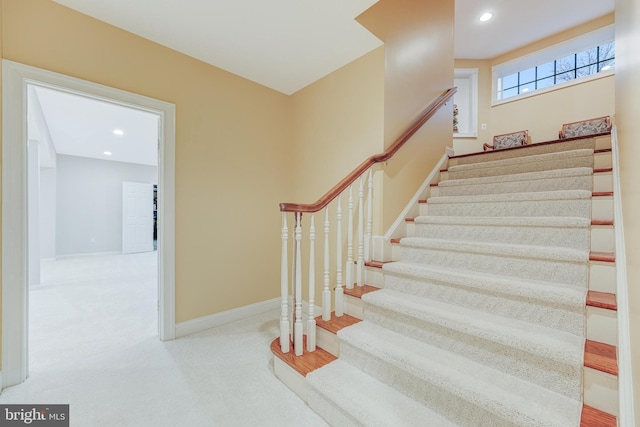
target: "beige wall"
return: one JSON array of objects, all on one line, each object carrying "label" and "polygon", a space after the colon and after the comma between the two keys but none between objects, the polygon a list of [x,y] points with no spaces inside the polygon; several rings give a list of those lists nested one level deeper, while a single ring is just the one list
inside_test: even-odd
[{"label": "beige wall", "polygon": [[[277,204],[290,194],[290,172],[281,166],[288,163],[290,138],[288,125],[290,113],[289,97],[281,94],[46,0],[3,0],[2,5],[3,58],[76,77],[170,102],[176,104],[176,319],[180,322],[277,297],[279,278],[279,218]],[[261,216],[254,215],[259,208]]]},{"label": "beige wall", "polygon": [[491,107],[491,89],[492,82],[491,67],[506,62],[614,23],[614,14],[609,14],[566,31],[562,32],[489,60],[474,60],[456,59],[455,68],[479,68],[479,89],[478,124],[487,123],[487,131],[478,130],[478,138],[456,138],[453,143],[457,154],[482,151],[482,144],[486,142],[490,143],[494,135],[528,129],[532,143],[556,139],[561,124],[606,115],[614,116],[615,110],[615,100],[614,77],[610,76],[498,105]]},{"label": "beige wall", "polygon": [[384,47],[381,47],[303,89],[291,96],[292,106],[291,121],[293,142],[291,167],[296,178],[293,184],[293,202],[308,203],[314,202],[368,157],[383,151],[384,107]]},{"label": "beige wall", "polygon": [[634,383],[635,409],[636,425],[640,425],[640,263],[640,198],[640,169],[637,164],[640,157],[640,146],[638,142],[638,118],[640,118],[640,60],[637,47],[640,46],[640,6],[636,0],[616,0],[616,123],[618,134],[620,162],[620,172],[626,251],[628,282],[628,301],[618,301],[619,305],[627,303],[630,315],[630,332],[631,354]]},{"label": "beige wall", "polygon": [[[381,0],[356,19],[385,43],[385,92],[384,123],[385,147],[391,145],[410,125],[431,101],[447,89],[453,86],[453,35],[454,1],[431,0],[417,2],[413,0]],[[382,191],[383,202],[381,227],[384,231],[393,223],[398,215],[442,156],[451,139],[452,102],[446,107],[441,109],[420,132],[415,135],[411,140],[384,169]]]}]

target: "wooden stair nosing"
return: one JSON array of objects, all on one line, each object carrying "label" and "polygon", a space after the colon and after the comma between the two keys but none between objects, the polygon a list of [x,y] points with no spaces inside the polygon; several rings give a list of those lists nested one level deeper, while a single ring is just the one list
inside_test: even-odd
[{"label": "wooden stair nosing", "polygon": [[386,263],[391,262],[392,261],[365,261],[364,264],[366,267],[381,268]]},{"label": "wooden stair nosing", "polygon": [[419,199],[418,202],[420,204],[424,204],[428,203],[427,200],[428,199]]},{"label": "wooden stair nosing", "polygon": [[610,148],[601,148],[603,149],[598,149],[594,150],[594,154],[610,152],[613,150]]},{"label": "wooden stair nosing", "polygon": [[615,261],[615,254],[611,253],[598,252],[594,252],[592,251],[589,255],[589,260],[592,261],[596,261],[609,262],[614,263]]},{"label": "wooden stair nosing", "polygon": [[336,334],[340,330],[357,323],[361,321],[361,320],[352,316],[345,314],[339,317],[335,316],[335,312],[331,312],[331,319],[328,321],[324,321],[320,315],[315,318],[316,326],[326,330],[331,333]]},{"label": "wooden stair nosing", "polygon": [[592,226],[614,226],[614,221],[612,220],[592,220],[591,223]]},{"label": "wooden stair nosing", "polygon": [[618,375],[618,368],[616,352],[616,347],[611,345],[589,340],[586,340],[584,350],[584,366],[593,369],[616,376]]},{"label": "wooden stair nosing", "polygon": [[271,344],[271,349],[272,353],[301,375],[306,377],[307,374],[337,359],[337,358],[323,349],[316,346],[316,350],[312,352],[308,352],[306,349],[306,334],[303,337],[303,354],[300,356],[295,356],[293,342],[290,343],[290,351],[287,353],[283,353],[280,347],[279,338],[276,338]]},{"label": "wooden stair nosing", "polygon": [[345,287],[343,290],[344,295],[348,295],[357,298],[362,298],[362,296],[368,293],[380,290],[380,288],[373,286],[364,284],[366,285],[360,286],[354,286],[353,288],[349,289]]},{"label": "wooden stair nosing", "polygon": [[594,169],[593,171],[594,175],[596,173],[605,173],[612,172],[613,170],[613,168],[601,168],[599,169]]},{"label": "wooden stair nosing", "polygon": [[586,304],[588,306],[597,307],[617,311],[616,295],[612,293],[601,292],[595,291],[588,291],[587,295]]},{"label": "wooden stair nosing", "polygon": [[394,238],[396,239],[391,239],[390,242],[392,244],[399,244],[401,240],[400,238]]},{"label": "wooden stair nosing", "polygon": [[617,420],[615,416],[596,409],[586,405],[583,405],[580,427],[617,427]]},{"label": "wooden stair nosing", "polygon": [[612,191],[610,192],[592,192],[592,197],[608,197],[613,196],[613,192]]}]

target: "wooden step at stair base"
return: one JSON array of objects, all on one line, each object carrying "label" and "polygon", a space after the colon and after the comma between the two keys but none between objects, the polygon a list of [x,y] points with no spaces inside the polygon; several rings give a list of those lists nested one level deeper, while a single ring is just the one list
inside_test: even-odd
[{"label": "wooden step at stair base", "polygon": [[588,291],[587,296],[587,306],[598,307],[610,310],[617,310],[616,295],[611,293],[602,292],[594,291]]},{"label": "wooden step at stair base", "polygon": [[616,352],[616,347],[611,345],[595,342],[590,340],[586,340],[584,353],[584,366],[593,369],[613,375],[618,376],[618,368]]},{"label": "wooden step at stair base", "polygon": [[368,285],[365,285],[361,286],[355,286],[351,289],[345,288],[343,291],[345,295],[351,296],[356,298],[360,298],[367,293],[376,291],[380,289],[380,288]]},{"label": "wooden step at stair base", "polygon": [[292,350],[287,353],[283,353],[280,347],[279,338],[276,338],[271,344],[271,349],[272,353],[304,377],[309,373],[335,360],[337,358],[321,348],[317,347],[315,351],[309,353],[306,349],[306,334],[304,337],[304,348],[302,356],[295,356],[293,349],[293,340],[291,343],[290,349]]},{"label": "wooden step at stair base", "polygon": [[611,253],[594,252],[590,252],[589,259],[590,261],[594,261],[611,262],[611,263],[615,262],[615,254]]},{"label": "wooden step at stair base", "polygon": [[318,346],[337,357],[339,356],[339,341],[337,336],[337,332],[345,328],[361,321],[361,320],[348,314],[344,314],[339,317],[335,316],[335,312],[332,312],[330,320],[326,321],[322,320],[322,316],[315,317],[316,325],[316,341]]},{"label": "wooden step at stair base", "polygon": [[617,421],[616,417],[612,415],[596,409],[586,405],[583,405],[580,427],[617,427]]}]

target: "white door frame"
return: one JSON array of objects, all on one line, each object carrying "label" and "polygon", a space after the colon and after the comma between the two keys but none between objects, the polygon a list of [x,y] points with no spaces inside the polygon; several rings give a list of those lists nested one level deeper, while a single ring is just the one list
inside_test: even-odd
[{"label": "white door frame", "polygon": [[158,235],[158,312],[159,334],[161,341],[175,339],[175,105],[158,100],[37,68],[2,59],[2,124],[2,309],[2,386],[6,387],[24,382],[28,374],[28,309],[27,204],[27,85],[42,86],[153,113],[159,115]]}]

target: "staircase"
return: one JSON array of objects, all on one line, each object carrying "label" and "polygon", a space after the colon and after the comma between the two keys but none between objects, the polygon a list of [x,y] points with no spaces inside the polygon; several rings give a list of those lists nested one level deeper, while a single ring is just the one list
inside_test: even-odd
[{"label": "staircase", "polygon": [[413,426],[615,426],[617,409],[616,312],[610,136],[600,135],[451,158],[432,187],[428,199],[420,202],[420,216],[407,219],[407,237],[394,241],[393,262],[367,264],[366,285],[345,290],[346,314],[326,321],[316,318],[318,350],[298,357],[280,352],[276,340],[273,345],[275,373],[332,426],[358,425]]}]

